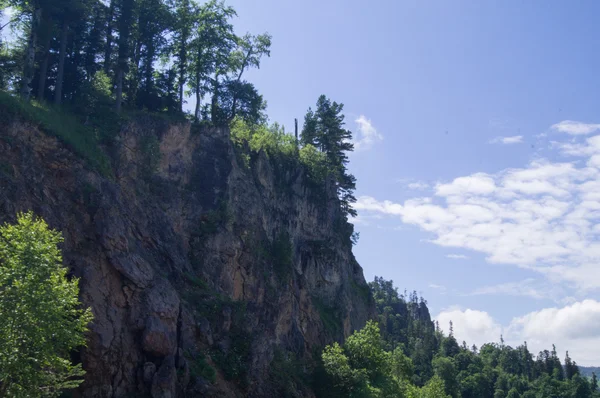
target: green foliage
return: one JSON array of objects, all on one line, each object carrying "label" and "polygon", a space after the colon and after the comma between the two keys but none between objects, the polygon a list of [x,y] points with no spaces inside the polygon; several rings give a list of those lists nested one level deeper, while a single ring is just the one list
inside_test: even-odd
[{"label": "green foliage", "polygon": [[315,372],[317,396],[334,397],[483,398],[517,397],[528,398],[548,397],[565,398],[581,397],[595,398],[600,396],[595,378],[590,381],[580,375],[580,369],[567,354],[564,367],[557,356],[555,346],[551,351],[543,350],[535,360],[525,344],[514,348],[502,343],[485,343],[479,351],[474,345],[470,350],[465,344],[459,345],[452,333],[446,337],[431,321],[425,300],[417,296],[416,292],[399,294],[391,281],[376,277],[370,286],[379,317],[378,323],[371,321],[361,330],[348,337],[344,345],[334,344],[326,347],[322,354],[322,375],[319,369]]},{"label": "green foliage", "polygon": [[141,171],[142,176],[148,178],[156,172],[159,166],[161,153],[160,152],[159,141],[155,134],[147,133],[141,137],[139,145],[142,156]]},{"label": "green foliage", "polygon": [[332,384],[330,388],[337,390],[331,395],[334,396],[359,397],[364,396],[366,388],[367,376],[365,369],[353,369],[350,364],[350,361],[342,348],[337,342],[332,345],[325,347],[322,356],[323,365],[326,373],[331,379]]},{"label": "green foliage", "polygon": [[270,126],[263,124],[251,124],[246,122],[240,118],[235,118],[230,125],[230,132],[232,141],[238,146],[242,146],[246,143],[248,143],[251,151],[257,153],[263,150],[270,156],[274,157],[281,156],[290,158],[294,157],[297,148],[294,138],[288,134],[276,123]]},{"label": "green foliage", "polygon": [[185,356],[190,364],[190,373],[193,378],[198,376],[214,384],[216,380],[216,372],[214,368],[207,362],[207,357],[202,353],[198,353],[195,358],[190,355]]},{"label": "green foliage", "polygon": [[316,110],[309,109],[306,115],[302,135],[302,142],[304,146],[311,145],[318,149],[325,155],[328,172],[336,183],[337,193],[341,204],[341,208],[344,215],[356,216],[356,212],[351,206],[356,200],[354,194],[356,178],[347,172],[348,157],[347,153],[355,150],[352,141],[352,132],[344,128],[343,104],[333,102],[322,94],[317,101]]},{"label": "green foliage", "polygon": [[276,235],[275,239],[271,243],[267,238],[254,245],[255,254],[260,261],[264,261],[266,264],[271,266],[275,275],[280,282],[286,282],[289,278],[293,270],[293,247],[289,235],[285,230]]},{"label": "green foliage", "polygon": [[250,335],[243,330],[241,326],[235,325],[229,333],[230,345],[227,350],[219,349],[213,350],[211,356],[216,365],[221,369],[226,379],[236,382],[245,388],[247,381],[246,377],[250,358],[251,343],[252,339]]},{"label": "green foliage", "polygon": [[62,389],[74,388],[82,382],[83,371],[80,364],[73,365],[69,357],[70,352],[85,344],[84,334],[92,318],[90,309],[80,309],[78,279],[67,279],[67,268],[62,266],[62,258],[57,246],[62,240],[61,234],[49,229],[43,220],[35,218],[32,213],[19,214],[16,225],[5,224],[0,229],[0,396],[58,396]]},{"label": "green foliage", "polygon": [[270,365],[270,376],[279,397],[298,397],[305,396],[303,393],[309,383],[308,376],[304,369],[304,362],[298,359],[294,353],[276,349],[274,353],[274,357]]},{"label": "green foliage", "polygon": [[0,92],[0,111],[2,122],[9,122],[12,118],[16,117],[37,125],[43,130],[48,133],[55,136],[74,151],[81,156],[93,167],[105,175],[110,175],[112,172],[109,161],[105,154],[101,151],[93,132],[80,123],[76,118],[62,109],[45,104],[34,102],[31,103],[25,102],[4,92]]},{"label": "green foliage", "polygon": [[360,285],[352,279],[350,282],[352,290],[358,297],[360,297],[363,302],[367,303],[369,302],[371,297],[371,293],[370,289],[368,285]]},{"label": "green foliage", "polygon": [[328,168],[326,155],[322,152],[318,151],[312,144],[306,144],[299,151],[299,158],[301,163],[305,166],[309,180],[317,184],[323,184],[328,173]]},{"label": "green foliage", "polygon": [[200,255],[206,241],[210,236],[214,234],[222,227],[231,220],[232,217],[225,201],[220,201],[216,209],[210,210],[202,216],[196,230],[191,237],[192,250],[190,254],[192,263],[196,265],[201,263]]},{"label": "green foliage", "polygon": [[323,366],[331,384],[332,396],[365,397],[403,397],[412,389],[409,381],[412,371],[412,364],[410,359],[405,356],[402,350],[385,351],[377,323],[373,321],[368,321],[365,327],[349,336],[343,347],[336,343],[325,348],[322,355]]},{"label": "green foliage", "polygon": [[326,304],[325,302],[318,298],[313,297],[312,302],[314,306],[317,310],[324,327],[328,334],[332,336],[339,336],[342,331],[342,322],[338,314],[338,310],[335,308]]}]

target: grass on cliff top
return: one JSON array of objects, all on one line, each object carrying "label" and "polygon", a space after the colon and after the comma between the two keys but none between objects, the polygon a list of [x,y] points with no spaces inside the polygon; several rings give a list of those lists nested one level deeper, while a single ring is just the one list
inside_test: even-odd
[{"label": "grass on cliff top", "polygon": [[36,125],[43,131],[56,137],[70,149],[85,159],[91,167],[106,176],[111,174],[110,163],[107,156],[101,151],[97,140],[92,130],[81,124],[75,116],[58,107],[36,102],[29,103],[0,90],[0,121],[6,123],[15,117],[20,117],[26,121]]}]

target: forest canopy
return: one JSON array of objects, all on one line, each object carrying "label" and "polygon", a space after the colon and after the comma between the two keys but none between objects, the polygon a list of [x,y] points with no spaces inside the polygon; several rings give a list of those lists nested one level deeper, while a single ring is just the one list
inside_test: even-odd
[{"label": "forest canopy", "polygon": [[410,294],[399,294],[392,282],[377,276],[369,285],[377,308],[378,322],[371,321],[361,330],[355,332],[342,346],[336,343],[326,347],[322,353],[322,360],[326,388],[319,395],[325,397],[397,397],[458,398],[511,398],[520,397],[543,398],[579,398],[600,397],[596,375],[588,379],[582,376],[577,365],[567,352],[563,364],[557,355],[556,348],[541,351],[536,356],[529,350],[526,342],[520,346],[512,347],[504,343],[487,343],[480,347],[459,344],[452,332],[446,336],[430,317],[426,301],[414,292]]}]

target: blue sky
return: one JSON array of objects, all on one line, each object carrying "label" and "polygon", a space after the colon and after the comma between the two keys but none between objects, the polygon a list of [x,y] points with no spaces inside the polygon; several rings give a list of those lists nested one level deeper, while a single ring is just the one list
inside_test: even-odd
[{"label": "blue sky", "polygon": [[428,300],[432,313],[445,328],[452,318],[456,336],[470,344],[498,340],[501,333],[511,345],[526,341],[534,351],[555,343],[560,352],[568,351],[579,364],[598,365],[600,354],[600,247],[596,228],[600,205],[600,140],[592,138],[600,132],[600,78],[600,38],[597,21],[600,5],[597,1],[448,1],[266,0],[229,0],[239,14],[234,23],[239,33],[267,31],[273,35],[272,56],[247,75],[268,101],[269,117],[292,130],[294,117],[300,120],[321,93],[344,104],[349,129],[353,130],[360,147],[351,157],[351,171],[356,175],[359,218],[354,222],[362,237],[354,251],[369,281],[377,274],[393,281],[400,289],[417,290]]},{"label": "blue sky", "polygon": [[[457,336],[470,344],[499,339],[501,333],[512,345],[526,340],[534,350],[556,343],[560,352],[568,349],[579,364],[598,364],[600,335],[600,306],[598,294],[600,275],[597,265],[595,225],[593,182],[600,179],[591,166],[595,145],[586,141],[598,131],[600,96],[600,37],[597,33],[598,2],[530,1],[315,1],[228,1],[239,13],[236,24],[238,31],[269,32],[273,35],[272,56],[257,70],[248,75],[267,99],[270,118],[291,128],[321,93],[345,104],[348,126],[361,140],[361,131],[370,131],[371,144],[351,156],[351,171],[356,175],[359,216],[355,227],[362,233],[355,253],[370,281],[376,274],[395,281],[398,288],[421,291],[444,328],[452,318]],[[569,120],[582,123],[560,123]]]}]

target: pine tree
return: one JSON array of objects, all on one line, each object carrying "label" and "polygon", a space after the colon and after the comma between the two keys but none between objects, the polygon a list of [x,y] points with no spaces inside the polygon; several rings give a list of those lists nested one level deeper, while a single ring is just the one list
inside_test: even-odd
[{"label": "pine tree", "polygon": [[343,104],[332,102],[322,94],[318,99],[315,111],[310,108],[305,116],[305,122],[302,134],[302,144],[307,145],[313,145],[326,155],[330,175],[336,187],[342,210],[345,215],[355,216],[356,212],[351,206],[356,200],[354,193],[356,181],[355,177],[347,172],[348,157],[347,153],[353,151],[354,147],[352,143],[352,132],[344,128]]}]

